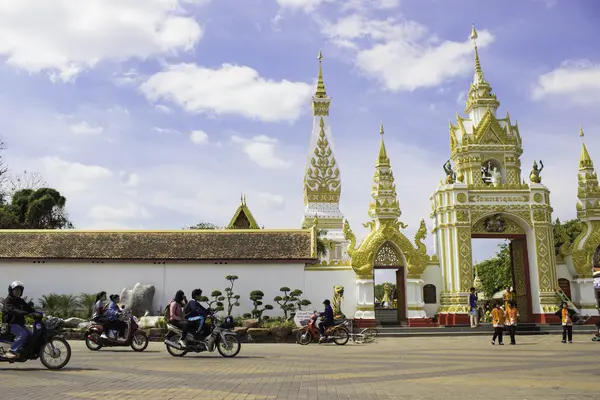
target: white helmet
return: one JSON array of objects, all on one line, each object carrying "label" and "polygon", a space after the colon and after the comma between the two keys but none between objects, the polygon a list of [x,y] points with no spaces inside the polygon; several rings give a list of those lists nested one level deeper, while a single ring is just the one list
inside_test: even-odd
[{"label": "white helmet", "polygon": [[22,282],[18,281],[15,281],[11,283],[9,287],[9,291],[11,291],[17,288],[21,288],[22,291],[24,291],[24,286]]}]

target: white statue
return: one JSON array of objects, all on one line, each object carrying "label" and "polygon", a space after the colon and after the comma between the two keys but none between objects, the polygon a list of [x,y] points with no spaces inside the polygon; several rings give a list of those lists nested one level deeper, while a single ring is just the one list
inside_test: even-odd
[{"label": "white statue", "polygon": [[502,173],[498,172],[497,167],[494,167],[492,171],[491,172],[490,183],[495,187],[497,187],[500,183],[501,178],[501,174]]}]

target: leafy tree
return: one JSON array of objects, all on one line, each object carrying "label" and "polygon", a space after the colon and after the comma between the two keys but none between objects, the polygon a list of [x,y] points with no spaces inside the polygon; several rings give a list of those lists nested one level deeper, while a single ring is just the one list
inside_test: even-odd
[{"label": "leafy tree", "polygon": [[332,249],[332,247],[328,239],[325,238],[326,234],[327,234],[327,230],[318,230],[316,241],[316,249],[317,257],[321,259],[325,257],[327,253],[327,251]]},{"label": "leafy tree", "polygon": [[21,173],[13,175],[14,174],[10,174],[6,179],[7,183],[7,189],[9,193],[15,193],[19,191],[24,189],[28,189],[37,190],[42,188],[47,187],[47,183],[39,173],[35,172],[29,172],[26,170]]},{"label": "leafy tree", "polygon": [[225,279],[230,282],[230,286],[225,289],[225,298],[227,301],[227,315],[231,315],[234,306],[240,306],[239,300],[241,296],[234,293],[233,290],[234,284],[238,277],[234,275],[227,275]]},{"label": "leafy tree", "polygon": [[70,229],[74,227],[69,220],[65,210],[66,198],[54,189],[48,188],[34,189],[24,189],[13,193],[12,197],[11,204],[0,207],[0,228],[43,229]]},{"label": "leafy tree", "polygon": [[78,303],[80,307],[80,311],[79,313],[81,317],[87,319],[91,319],[92,315],[92,309],[96,301],[96,293],[89,294],[85,293],[81,293],[78,298]]},{"label": "leafy tree", "polygon": [[[244,314],[244,318],[254,318],[260,321],[263,319],[263,313],[267,310],[273,310],[273,305],[266,304],[262,309],[258,307],[263,305],[262,301],[264,296],[263,292],[259,290],[255,290],[251,292],[249,297],[252,302],[254,307],[251,313]],[[266,317],[264,319],[268,318]]]},{"label": "leafy tree", "polygon": [[51,294],[42,296],[40,300],[40,304],[41,306],[47,314],[63,318],[68,318],[74,316],[76,312],[80,307],[80,304],[76,296],[63,294],[63,295],[52,293]]},{"label": "leafy tree", "polygon": [[183,229],[196,230],[206,230],[221,229],[223,228],[219,226],[212,223],[206,222],[201,222],[197,224],[192,226],[186,227]]},{"label": "leafy tree", "polygon": [[313,303],[306,299],[302,299],[301,296],[303,293],[301,290],[297,289],[296,290],[291,293],[294,294],[297,299],[295,303],[297,310],[302,310],[302,307],[305,307]]},{"label": "leafy tree", "polygon": [[563,223],[557,218],[553,225],[554,241],[556,254],[559,254],[560,247],[565,243],[573,243],[576,238],[582,231],[582,227],[580,221],[577,219],[572,219],[568,220]]},{"label": "leafy tree", "polygon": [[484,295],[489,298],[495,293],[513,285],[511,260],[510,253],[510,249],[508,243],[499,244],[499,249],[494,257],[488,259],[478,263],[475,267],[482,282]]}]

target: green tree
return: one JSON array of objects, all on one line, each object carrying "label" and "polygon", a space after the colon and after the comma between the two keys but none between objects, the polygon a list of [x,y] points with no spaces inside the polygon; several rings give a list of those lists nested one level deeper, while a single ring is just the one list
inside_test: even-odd
[{"label": "green tree", "polygon": [[2,153],[6,148],[4,141],[0,137],[0,207],[5,203],[6,195],[7,195],[6,190],[5,184],[7,179],[8,169],[6,166]]},{"label": "green tree", "polygon": [[559,254],[560,247],[565,243],[573,243],[576,238],[582,231],[582,225],[578,219],[572,219],[568,220],[563,223],[557,218],[553,225],[553,229],[555,249],[556,254]]},{"label": "green tree", "polygon": [[484,295],[489,298],[495,293],[513,285],[512,276],[512,269],[510,253],[510,249],[508,243],[503,243],[498,246],[499,248],[495,256],[481,262],[475,266],[479,277],[482,282]]},{"label": "green tree", "polygon": [[49,188],[42,188],[37,190],[29,189],[24,189],[13,193],[10,205],[5,205],[0,208],[0,223],[2,228],[41,229],[69,229],[74,227],[68,219],[65,208],[66,198],[60,194],[57,190]]},{"label": "green tree", "polygon": [[328,250],[332,249],[332,244],[329,240],[325,238],[327,231],[325,230],[318,230],[316,241],[316,250],[317,256],[318,258],[322,258],[326,256]]}]

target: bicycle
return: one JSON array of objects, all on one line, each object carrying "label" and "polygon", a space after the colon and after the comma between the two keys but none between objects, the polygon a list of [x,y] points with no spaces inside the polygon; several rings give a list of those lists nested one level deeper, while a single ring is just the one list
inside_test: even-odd
[{"label": "bicycle", "polygon": [[359,333],[355,333],[354,325],[354,321],[350,319],[350,333],[352,341],[359,344],[373,343],[378,335],[378,330],[375,328],[363,328]]}]

